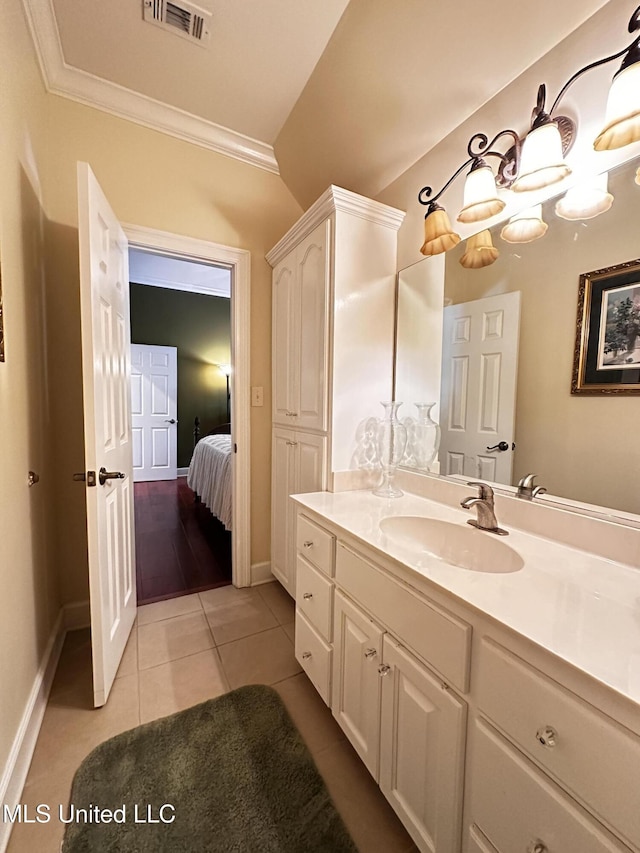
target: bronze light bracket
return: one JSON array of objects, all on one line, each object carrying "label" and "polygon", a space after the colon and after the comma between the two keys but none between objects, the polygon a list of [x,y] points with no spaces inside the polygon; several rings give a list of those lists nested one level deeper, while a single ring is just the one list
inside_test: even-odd
[{"label": "bronze light bracket", "polygon": [[[505,189],[509,188],[518,176],[523,138],[522,140],[514,130],[502,130],[490,142],[485,134],[479,133],[470,138],[467,148],[468,158],[454,173],[442,188],[434,196],[431,186],[422,187],[418,195],[419,203],[429,207],[427,215],[440,206],[435,203],[463,171],[470,166],[472,170],[487,165],[484,157],[496,157],[499,161],[496,179],[496,186]],[[563,156],[569,152],[574,142],[577,130],[577,124],[567,116],[554,114],[560,102],[573,83],[587,72],[624,56],[623,62],[613,78],[628,67],[640,61],[640,35],[637,35],[631,43],[620,51],[586,65],[571,76],[561,89],[547,114],[545,110],[546,87],[544,83],[539,86],[536,105],[532,111],[530,131],[551,121],[557,124],[561,137]],[[493,150],[493,146],[504,136],[511,136],[515,142],[505,153]],[[628,31],[633,34],[640,31],[640,5],[634,12],[629,20]]]}]

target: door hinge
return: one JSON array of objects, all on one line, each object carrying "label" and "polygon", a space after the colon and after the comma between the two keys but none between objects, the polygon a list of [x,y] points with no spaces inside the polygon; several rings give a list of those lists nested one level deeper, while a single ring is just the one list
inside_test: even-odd
[{"label": "door hinge", "polygon": [[237,453],[237,445],[235,442],[233,446],[234,452],[235,453]]}]

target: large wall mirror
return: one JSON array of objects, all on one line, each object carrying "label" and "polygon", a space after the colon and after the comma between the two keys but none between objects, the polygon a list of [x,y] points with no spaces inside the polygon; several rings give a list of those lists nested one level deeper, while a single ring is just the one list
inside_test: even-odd
[{"label": "large wall mirror", "polygon": [[[615,198],[610,210],[592,219],[575,221],[560,218],[555,214],[556,197],[543,204],[543,219],[549,226],[544,237],[526,244],[509,244],[500,238],[501,225],[492,230],[493,243],[501,254],[493,264],[480,269],[465,269],[459,262],[465,248],[464,242],[446,254],[424,259],[398,273],[398,295],[395,400],[403,401],[401,415],[416,417],[415,402],[435,402],[433,412],[442,429],[441,448],[429,472],[514,486],[525,475],[534,472],[550,496],[611,509],[618,512],[640,514],[640,396],[628,392],[572,394],[580,276],[640,259],[640,160],[617,167],[609,175],[609,191]],[[612,352],[609,357],[625,363],[624,378],[630,385],[640,383],[640,334],[632,352]],[[634,280],[624,280],[620,299],[613,290],[607,304],[611,312],[623,296],[640,312],[640,272]],[[496,339],[492,347],[475,346],[474,337]]]}]

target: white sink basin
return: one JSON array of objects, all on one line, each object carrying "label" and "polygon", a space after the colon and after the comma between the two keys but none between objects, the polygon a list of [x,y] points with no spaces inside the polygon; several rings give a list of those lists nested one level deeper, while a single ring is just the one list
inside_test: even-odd
[{"label": "white sink basin", "polygon": [[418,516],[397,516],[384,518],[380,522],[381,531],[398,544],[417,553],[433,556],[453,566],[473,571],[492,573],[509,573],[519,571],[524,565],[522,558],[511,547],[491,533],[482,531],[466,525]]}]

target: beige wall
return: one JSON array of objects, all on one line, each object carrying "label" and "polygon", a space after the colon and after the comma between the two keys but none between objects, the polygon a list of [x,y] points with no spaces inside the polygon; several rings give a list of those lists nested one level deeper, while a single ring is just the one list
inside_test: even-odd
[{"label": "beige wall", "polygon": [[301,214],[300,208],[277,176],[62,98],[48,97],[49,165],[44,183],[53,238],[50,247],[55,273],[55,315],[50,334],[58,357],[52,366],[54,387],[54,415],[60,470],[65,473],[61,483],[64,511],[60,512],[61,590],[63,602],[87,598],[85,527],[77,522],[83,514],[84,491],[70,480],[71,472],[83,469],[80,355],[80,325],[77,256],[76,161],[89,161],[119,220],[249,250],[251,254],[251,384],[265,386],[264,408],[251,408],[251,561],[255,564],[269,559],[270,517],[270,336],[271,316],[270,269],[263,256]]},{"label": "beige wall", "polygon": [[[51,455],[51,398],[48,377],[45,274],[45,222],[40,185],[46,163],[45,96],[18,1],[3,3],[0,31],[0,55],[2,59],[0,158],[0,254],[5,323],[6,363],[0,363],[0,597],[0,787],[3,772],[59,610],[55,572],[51,506],[56,487]],[[31,469],[41,476],[40,484],[28,489],[26,476]]]}]

